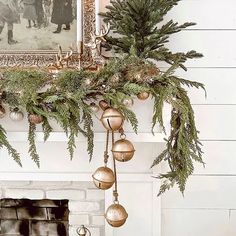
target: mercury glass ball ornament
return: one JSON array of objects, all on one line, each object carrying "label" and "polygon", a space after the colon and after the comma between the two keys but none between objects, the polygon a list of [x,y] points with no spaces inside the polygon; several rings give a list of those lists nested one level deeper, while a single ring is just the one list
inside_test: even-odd
[{"label": "mercury glass ball ornament", "polygon": [[127,98],[122,101],[123,105],[127,106],[125,107],[129,107],[133,106],[134,102],[133,99],[129,98]]},{"label": "mercury glass ball ornament", "polygon": [[24,119],[24,115],[23,112],[21,112],[18,108],[14,108],[10,113],[9,116],[11,120],[16,121],[22,121]]},{"label": "mercury glass ball ornament", "polygon": [[124,139],[120,139],[115,142],[112,148],[112,152],[114,157],[117,161],[124,162],[126,162],[132,159],[134,155],[135,150],[133,144],[128,140]]},{"label": "mercury glass ball ornament", "polygon": [[93,177],[93,181],[96,187],[102,190],[106,190],[112,187],[115,181],[115,177],[114,173],[110,168],[106,167],[99,167],[95,172],[92,177]]},{"label": "mercury glass ball ornament", "polygon": [[111,131],[115,131],[119,130],[122,126],[124,122],[124,117],[117,109],[113,108],[107,108],[103,113],[101,119],[101,121],[103,125],[106,129]]},{"label": "mercury glass ball ornament", "polygon": [[105,217],[108,223],[113,227],[120,227],[125,224],[126,221],[128,217],[128,214],[123,206],[118,203],[114,203],[109,207],[108,208],[106,212]]}]

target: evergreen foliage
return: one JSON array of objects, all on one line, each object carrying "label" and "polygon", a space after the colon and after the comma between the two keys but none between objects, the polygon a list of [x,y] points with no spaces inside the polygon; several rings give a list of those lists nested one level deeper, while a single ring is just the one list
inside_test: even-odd
[{"label": "evergreen foliage", "polygon": [[[175,76],[176,69],[181,68],[186,69],[184,63],[189,59],[201,57],[199,53],[192,51],[184,53],[172,53],[165,45],[169,40],[170,35],[195,24],[187,23],[180,25],[172,21],[159,25],[163,20],[165,16],[180,0],[113,0],[106,13],[102,14],[105,21],[110,23],[113,31],[120,35],[106,37],[107,41],[104,46],[108,49],[113,49],[123,55],[109,60],[105,66],[96,73],[86,70],[77,71],[68,69],[63,70],[58,74],[56,79],[44,69],[2,69],[2,78],[0,82],[0,102],[13,108],[18,107],[26,110],[28,114],[37,114],[43,117],[43,129],[45,142],[52,131],[50,124],[52,120],[56,121],[68,136],[68,149],[70,157],[73,157],[77,136],[81,134],[87,138],[88,142],[87,149],[91,160],[94,146],[93,113],[89,103],[101,100],[105,100],[114,107],[121,111],[128,122],[130,122],[135,132],[138,132],[138,121],[135,114],[131,109],[124,106],[123,100],[127,98],[132,99],[140,93],[145,91],[151,94],[154,101],[152,122],[153,128],[158,124],[165,130],[163,119],[163,108],[165,103],[169,103],[172,108],[170,124],[171,128],[170,136],[166,139],[166,148],[154,161],[152,167],[164,161],[168,162],[170,171],[157,177],[164,180],[159,194],[163,193],[176,183],[182,193],[184,191],[187,179],[194,171],[193,161],[203,163],[202,158],[201,144],[198,137],[198,132],[195,124],[194,113],[185,87],[204,88],[203,84],[191,81]],[[36,149],[35,140],[36,125],[29,124],[29,153],[39,167],[39,156]],[[14,159],[20,164],[18,153],[8,144],[4,129],[0,126],[0,147],[6,147]],[[161,60],[169,64],[166,70],[162,71],[156,66]]]}]

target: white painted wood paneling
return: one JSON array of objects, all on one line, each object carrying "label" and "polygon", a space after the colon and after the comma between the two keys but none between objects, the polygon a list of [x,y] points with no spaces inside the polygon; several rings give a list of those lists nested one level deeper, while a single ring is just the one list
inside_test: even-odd
[{"label": "white painted wood paneling", "polygon": [[[236,176],[236,154],[235,141],[204,141],[202,142],[203,146],[202,148],[204,152],[203,156],[205,164],[205,169],[202,164],[199,164],[195,163],[195,170],[194,174],[196,175],[200,175],[225,176],[229,176],[231,175]],[[168,170],[168,168],[167,164],[163,164],[162,166],[162,170],[163,172]]]},{"label": "white painted wood paneling", "polygon": [[236,29],[236,19],[235,0],[226,0],[223,2],[219,0],[184,0],[179,2],[178,6],[172,9],[172,10],[167,16],[167,20],[173,19],[180,23],[186,22],[195,22],[198,24],[192,28],[195,29]]},{"label": "white painted wood paneling", "polygon": [[200,130],[200,138],[204,140],[236,140],[236,106],[232,105],[194,105],[195,114],[196,118],[196,122],[199,130]]},{"label": "white painted wood paneling", "polygon": [[183,31],[170,37],[170,42],[167,46],[174,52],[185,52],[191,50],[195,50],[204,54],[204,58],[193,60],[189,60],[186,64],[186,66],[191,67],[236,67],[236,53],[235,55],[236,48],[235,39],[236,41],[236,31],[223,31],[215,30],[209,31]]},{"label": "white painted wood paneling", "polygon": [[[179,2],[178,6],[174,7],[167,15],[165,18],[165,22],[172,19],[180,23],[189,22],[195,22],[198,24],[190,29],[236,29],[236,19],[235,0],[226,0],[223,2],[219,0],[184,0]],[[107,0],[103,0],[101,3],[101,11],[105,11],[105,6],[111,1]]]},{"label": "white painted wood paneling", "polygon": [[236,209],[236,200],[235,202],[236,195],[236,191],[234,191],[236,188],[236,176],[191,176],[187,184],[185,193],[183,197],[176,188],[171,190],[162,196],[162,208],[188,209]]},{"label": "white painted wood paneling", "polygon": [[235,82],[236,78],[236,68],[227,69],[229,68],[189,68],[187,72],[180,70],[177,71],[177,75],[181,77],[189,80],[201,82],[205,85],[207,92],[207,97],[205,97],[205,92],[200,89],[194,89],[196,88],[189,89],[189,93],[192,104],[236,104]]},{"label": "white painted wood paneling", "polygon": [[177,209],[175,210],[162,210],[162,225],[165,225],[162,230],[162,236],[233,236],[236,234],[230,234],[229,223],[229,215],[228,211],[224,210],[200,210],[202,209],[192,210]]}]

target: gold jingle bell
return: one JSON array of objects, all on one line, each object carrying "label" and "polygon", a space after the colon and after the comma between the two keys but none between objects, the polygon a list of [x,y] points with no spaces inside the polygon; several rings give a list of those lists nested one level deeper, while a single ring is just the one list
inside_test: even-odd
[{"label": "gold jingle bell", "polygon": [[106,129],[111,131],[115,131],[119,130],[122,126],[124,122],[124,117],[117,109],[113,108],[107,108],[103,113],[101,119],[101,121],[103,125]]},{"label": "gold jingle bell", "polygon": [[35,124],[39,124],[43,122],[43,117],[40,115],[35,114],[31,114],[30,113],[29,118],[30,123]]},{"label": "gold jingle bell", "polygon": [[135,150],[133,145],[130,141],[123,138],[115,142],[112,148],[112,152],[114,157],[117,161],[124,162],[126,162],[132,159],[134,155]]},{"label": "gold jingle bell", "polygon": [[128,217],[128,214],[123,206],[118,203],[115,203],[108,207],[108,208],[106,212],[105,217],[108,223],[113,227],[120,227],[125,224],[126,221]]},{"label": "gold jingle bell", "polygon": [[150,94],[147,92],[142,92],[137,95],[137,96],[139,100],[145,100],[149,98]]},{"label": "gold jingle bell", "polygon": [[103,190],[106,190],[112,187],[115,181],[115,176],[113,171],[109,168],[105,166],[106,167],[101,167],[96,170],[92,177],[93,177],[93,181],[96,187]]}]

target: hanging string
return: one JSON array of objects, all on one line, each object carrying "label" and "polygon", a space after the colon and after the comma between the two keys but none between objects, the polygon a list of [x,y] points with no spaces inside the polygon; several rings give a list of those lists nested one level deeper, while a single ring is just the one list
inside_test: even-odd
[{"label": "hanging string", "polygon": [[106,141],[106,147],[104,153],[104,161],[106,167],[107,165],[109,156],[108,153],[109,138],[109,130],[107,130]]},{"label": "hanging string", "polygon": [[[116,161],[114,155],[113,156],[113,165],[115,178],[114,191],[113,189],[114,202],[118,202],[118,191],[117,178],[116,163]],[[112,147],[113,147],[115,142],[114,139],[114,131],[112,131]]]}]

